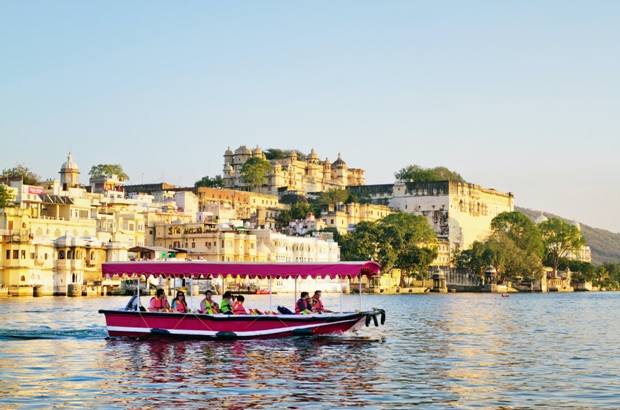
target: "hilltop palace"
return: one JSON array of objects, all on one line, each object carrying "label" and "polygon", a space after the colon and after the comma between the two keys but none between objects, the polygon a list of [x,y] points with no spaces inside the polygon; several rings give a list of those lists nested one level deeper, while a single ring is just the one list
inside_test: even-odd
[{"label": "hilltop palace", "polygon": [[[60,180],[47,180],[36,186],[24,184],[20,177],[1,180],[13,195],[14,206],[0,209],[0,288],[9,288],[13,294],[46,294],[65,295],[88,286],[105,286],[111,278],[101,278],[101,263],[139,258],[153,259],[192,258],[212,261],[257,262],[332,262],[340,260],[340,249],[330,233],[319,233],[329,227],[343,234],[352,231],[360,221],[376,221],[396,211],[425,216],[439,238],[439,254],[434,266],[449,266],[451,254],[457,249],[465,249],[476,240],[483,240],[489,234],[491,220],[500,213],[514,211],[513,195],[467,183],[398,181],[394,184],[364,185],[364,170],[347,167],[340,154],[335,162],[321,161],[313,149],[303,161],[293,150],[287,158],[269,161],[272,166],[265,185],[253,191],[242,182],[241,167],[252,156],[266,157],[261,149],[242,146],[233,152],[230,148],[224,153],[224,188],[180,187],[164,183],[156,184],[128,185],[114,174],[91,177],[86,187],[78,183],[79,170],[70,153],[60,170]],[[281,195],[292,192],[308,195],[343,188],[365,192],[373,199],[371,204],[337,204],[325,208],[320,215],[310,215],[276,232],[276,218],[281,211],[291,207],[278,201]]]}]

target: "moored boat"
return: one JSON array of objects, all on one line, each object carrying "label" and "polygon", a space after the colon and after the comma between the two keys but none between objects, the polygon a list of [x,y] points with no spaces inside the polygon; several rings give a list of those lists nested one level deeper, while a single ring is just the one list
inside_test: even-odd
[{"label": "moored boat", "polygon": [[[154,338],[161,337],[188,339],[243,339],[334,334],[357,330],[365,326],[385,324],[385,311],[381,309],[363,311],[299,315],[294,314],[243,315],[188,313],[170,313],[141,311],[138,304],[130,302],[124,310],[98,310],[104,315],[109,336],[114,337]],[[303,278],[361,279],[362,276],[371,276],[379,273],[380,266],[375,262],[303,263],[218,263],[199,261],[181,262],[115,262],[103,264],[103,274],[107,276],[183,278],[210,278],[230,275],[234,277],[258,279]],[[134,300],[139,302],[139,294]]]}]

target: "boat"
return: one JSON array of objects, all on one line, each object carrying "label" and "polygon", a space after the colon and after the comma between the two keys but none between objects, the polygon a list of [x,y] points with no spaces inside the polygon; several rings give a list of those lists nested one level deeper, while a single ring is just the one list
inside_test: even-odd
[{"label": "boat", "polygon": [[[160,338],[193,339],[255,339],[336,334],[358,330],[366,326],[384,324],[386,316],[384,309],[361,310],[361,293],[360,294],[360,309],[353,312],[342,312],[342,290],[340,313],[240,315],[191,313],[174,313],[141,311],[139,302],[139,286],[138,292],[123,310],[98,310],[105,318],[108,335],[113,338],[124,337],[143,339]],[[269,279],[269,284],[274,279],[294,278],[296,286],[298,278],[358,279],[361,287],[361,277],[379,274],[380,265],[374,261],[326,263],[245,263],[193,261],[133,261],[129,262],[112,262],[101,264],[104,277],[116,276],[140,279],[144,277],[197,279],[224,276],[257,279]]]}]

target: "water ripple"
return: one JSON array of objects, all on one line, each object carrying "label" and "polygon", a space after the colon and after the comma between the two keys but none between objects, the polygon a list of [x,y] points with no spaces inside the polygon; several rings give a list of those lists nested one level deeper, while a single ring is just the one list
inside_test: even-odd
[{"label": "water ripple", "polygon": [[[141,341],[107,338],[102,316],[97,314],[97,309],[124,305],[121,298],[16,298],[1,300],[0,319],[0,408],[92,407],[153,408],[157,407],[253,409],[272,408],[335,409],[353,407],[373,409],[422,407],[427,408],[614,408],[620,400],[620,361],[614,349],[620,344],[618,293],[594,293],[590,294],[518,294],[509,298],[480,294],[368,296],[366,306],[379,306],[389,311],[386,326],[364,328],[361,332],[335,336],[249,341]],[[246,305],[265,310],[268,299],[247,297]],[[347,308],[358,308],[358,297],[345,297]],[[326,304],[337,305],[338,296],[324,294]],[[274,304],[287,304],[290,295],[274,297]]]}]

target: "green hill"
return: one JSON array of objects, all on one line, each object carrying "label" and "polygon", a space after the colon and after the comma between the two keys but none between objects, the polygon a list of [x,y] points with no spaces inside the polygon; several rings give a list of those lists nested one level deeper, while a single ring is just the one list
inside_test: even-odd
[{"label": "green hill", "polygon": [[[580,223],[581,231],[586,240],[587,245],[591,247],[592,261],[593,265],[598,266],[607,263],[620,263],[620,235],[606,230],[591,227]],[[515,206],[515,210],[523,213],[533,219],[540,215],[541,211],[532,210]],[[558,218],[570,223],[574,221],[552,214],[544,212],[543,214],[548,218]]]}]

